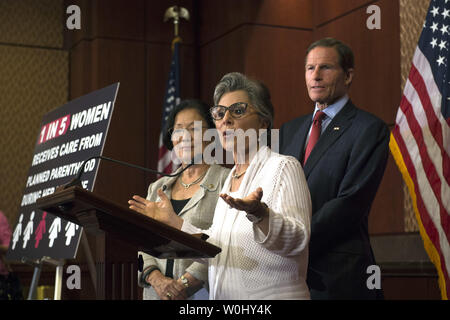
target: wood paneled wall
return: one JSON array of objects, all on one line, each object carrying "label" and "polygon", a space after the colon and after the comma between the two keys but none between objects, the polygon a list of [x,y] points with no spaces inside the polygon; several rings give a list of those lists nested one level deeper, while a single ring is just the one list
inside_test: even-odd
[{"label": "wood paneled wall", "polygon": [[222,1],[200,1],[201,23],[199,50],[201,65],[201,98],[211,104],[214,87],[223,75],[228,72],[237,71],[263,81],[270,89],[275,109],[275,127],[279,128],[282,123],[291,118],[308,112],[309,108],[305,102],[309,100],[304,83],[304,53],[313,38],[312,1],[285,1],[281,2],[272,0],[266,1],[251,0],[247,1]]},{"label": "wood paneled wall", "polygon": [[[275,128],[295,117],[311,112],[313,107],[306,90],[304,79],[304,53],[311,42],[329,36],[340,39],[348,44],[355,53],[356,75],[349,94],[356,105],[378,116],[392,127],[400,98],[399,6],[397,1],[385,0],[373,1],[355,0],[347,1],[325,0],[314,1],[308,0],[241,0],[195,0],[169,1],[77,0],[83,14],[81,31],[66,31],[65,44],[70,53],[70,99],[74,98],[117,81],[121,82],[116,106],[104,155],[155,168],[157,161],[156,153],[160,128],[161,108],[169,69],[173,23],[163,23],[164,12],[170,5],[179,5],[187,8],[191,14],[190,22],[181,21],[180,34],[184,41],[181,50],[181,84],[182,98],[199,97],[211,105],[214,86],[226,72],[239,71],[265,82],[270,89],[275,109]],[[403,197],[400,176],[391,157],[370,217],[371,234],[403,232]],[[96,191],[122,202],[127,200],[125,194],[139,193],[145,194],[146,186],[155,177],[123,168],[119,170],[112,164],[102,164]],[[369,30],[366,26],[367,15],[366,8],[374,3],[381,8],[381,30]]]},{"label": "wood paneled wall", "polygon": [[[378,116],[392,127],[401,96],[400,81],[399,7],[397,1],[384,0],[376,1],[353,0],[349,1],[324,0],[312,1],[277,1],[273,0],[227,1],[215,1],[199,0],[200,20],[198,52],[200,56],[200,98],[212,104],[212,96],[215,85],[226,72],[238,71],[263,81],[270,89],[275,110],[275,128],[279,128],[281,124],[295,117],[312,112],[313,106],[307,94],[304,78],[304,62],[306,49],[313,41],[326,37],[334,37],[347,43],[354,50],[356,75],[350,91],[350,96],[357,106]],[[370,216],[369,228],[372,234],[398,232],[403,232],[403,198],[401,178],[391,156],[387,168]],[[372,4],[379,6],[381,13],[381,30],[369,30],[366,26],[366,21],[369,16],[365,9]]]},{"label": "wood paneled wall", "polygon": [[[187,7],[192,13],[192,1],[177,2],[173,1],[151,1],[137,0],[132,2],[120,0],[80,0],[68,2],[80,5],[82,16],[82,26],[80,30],[66,32],[65,44],[70,53],[70,100],[115,82],[121,82],[103,155],[151,168],[156,168],[158,143],[162,105],[170,63],[171,45],[173,34],[173,24],[163,22],[163,15],[168,6],[178,4]],[[134,194],[145,195],[148,183],[154,180],[155,176],[124,167],[119,168],[114,164],[102,162],[94,191],[123,204]],[[184,41],[181,51],[182,73],[182,96],[197,96],[198,86],[196,79],[196,69],[193,23],[182,23],[180,30]]]},{"label": "wood paneled wall", "polygon": [[[82,14],[82,30],[65,32],[65,46],[70,54],[70,100],[115,82],[121,82],[104,155],[152,168],[156,168],[162,104],[169,70],[173,24],[163,22],[164,11],[173,4],[186,7],[192,16],[189,22],[181,21],[180,34],[183,40],[181,51],[181,88],[182,98],[198,97],[211,105],[214,86],[226,72],[239,71],[265,82],[270,89],[275,110],[275,128],[295,117],[312,112],[313,106],[307,94],[304,77],[304,62],[306,49],[313,41],[330,36],[346,42],[355,52],[356,74],[350,93],[352,100],[361,108],[375,114],[392,127],[401,96],[400,85],[399,1],[385,0],[282,0],[181,0],[177,1],[115,0],[76,0],[66,4],[79,4]],[[391,157],[370,216],[369,227],[371,234],[403,232],[403,198],[401,177]],[[146,195],[147,185],[156,177],[112,164],[103,163],[100,169],[95,191],[124,205],[132,194]],[[381,30],[368,30],[366,8],[373,3],[381,8]]]}]

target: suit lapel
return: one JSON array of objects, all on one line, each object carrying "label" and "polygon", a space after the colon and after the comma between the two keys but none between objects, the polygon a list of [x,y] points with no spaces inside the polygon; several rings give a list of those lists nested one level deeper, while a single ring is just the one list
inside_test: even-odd
[{"label": "suit lapel", "polygon": [[200,201],[204,198],[207,192],[214,192],[219,186],[220,181],[217,178],[220,172],[220,167],[216,165],[212,165],[208,170],[202,182],[201,182],[199,190],[195,193],[189,201],[181,211],[179,215],[182,215],[196,205]]},{"label": "suit lapel", "polygon": [[308,132],[312,122],[312,115],[308,115],[307,121],[303,121],[300,125],[299,129],[297,130],[292,138],[290,138],[291,141],[286,150],[283,150],[283,154],[290,155],[298,159],[302,162],[305,147],[305,143]]},{"label": "suit lapel", "polygon": [[304,171],[306,178],[307,178],[314,167],[321,158],[333,143],[344,133],[347,128],[351,126],[354,117],[356,113],[356,109],[350,100],[349,100],[342,110],[335,116],[326,129],[320,137],[317,143],[311,153],[304,167]]},{"label": "suit lapel", "polygon": [[201,186],[200,186],[198,191],[193,195],[185,206],[186,207],[183,207],[179,214],[179,216],[181,216],[188,211],[198,203],[205,195],[205,189]]}]

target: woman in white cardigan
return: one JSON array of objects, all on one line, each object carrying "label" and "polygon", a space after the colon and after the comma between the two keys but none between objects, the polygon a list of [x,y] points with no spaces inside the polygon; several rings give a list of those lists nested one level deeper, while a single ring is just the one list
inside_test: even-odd
[{"label": "woman in white cardigan", "polygon": [[[239,73],[232,73],[224,76],[216,87],[214,95],[215,106],[210,109],[224,149],[233,152],[235,164],[223,186],[221,198],[217,203],[212,226],[207,230],[201,230],[174,214],[170,202],[159,189],[160,202],[152,202],[136,197],[130,201],[130,208],[189,233],[203,232],[210,236],[208,241],[223,249],[216,257],[202,261],[208,264],[208,276],[211,299],[309,299],[309,292],[306,282],[310,230],[311,204],[310,195],[301,165],[295,158],[281,155],[250,139],[252,131],[259,133],[271,128],[273,119],[273,111],[269,91],[262,83],[251,80]],[[186,273],[187,284],[196,279]],[[169,292],[168,297],[178,297],[178,292]]]}]

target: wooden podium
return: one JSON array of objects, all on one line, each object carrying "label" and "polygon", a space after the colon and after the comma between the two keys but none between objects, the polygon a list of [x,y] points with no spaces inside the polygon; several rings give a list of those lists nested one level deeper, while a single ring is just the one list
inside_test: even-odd
[{"label": "wooden podium", "polygon": [[142,251],[158,258],[212,258],[221,251],[221,249],[205,241],[207,236],[203,234],[191,235],[129,209],[92,193],[76,186],[55,193],[37,200],[38,208],[45,211],[82,226],[87,233],[95,236],[96,246],[94,255],[96,274],[96,299],[137,299],[137,276],[138,262],[137,252]]}]

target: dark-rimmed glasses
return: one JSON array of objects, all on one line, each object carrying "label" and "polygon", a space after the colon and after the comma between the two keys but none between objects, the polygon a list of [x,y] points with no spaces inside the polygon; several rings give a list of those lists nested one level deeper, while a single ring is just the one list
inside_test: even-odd
[{"label": "dark-rimmed glasses", "polygon": [[228,109],[228,112],[229,110],[231,116],[236,119],[240,118],[244,115],[245,115],[248,105],[248,103],[242,102],[237,102],[227,107],[219,105],[213,106],[210,110],[211,115],[214,120],[219,120],[223,119]]}]

